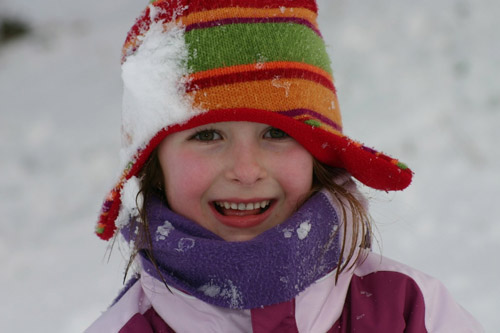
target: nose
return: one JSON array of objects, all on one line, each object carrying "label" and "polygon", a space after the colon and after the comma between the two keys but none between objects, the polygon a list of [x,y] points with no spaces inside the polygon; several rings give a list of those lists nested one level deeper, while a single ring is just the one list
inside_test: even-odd
[{"label": "nose", "polygon": [[228,180],[247,186],[254,184],[265,178],[267,174],[263,159],[265,159],[259,147],[258,143],[246,141],[248,142],[234,143],[228,153],[228,166],[226,176]]}]

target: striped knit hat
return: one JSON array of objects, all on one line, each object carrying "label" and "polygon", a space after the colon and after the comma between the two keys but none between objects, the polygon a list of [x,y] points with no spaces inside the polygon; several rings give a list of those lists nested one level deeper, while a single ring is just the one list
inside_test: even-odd
[{"label": "striped knit hat", "polygon": [[96,232],[102,239],[109,240],[118,228],[134,214],[135,199],[138,189],[136,176],[156,146],[169,134],[206,124],[227,121],[248,121],[264,123],[283,130],[298,141],[318,160],[329,165],[346,169],[350,174],[369,187],[382,190],[402,190],[411,183],[412,173],[404,164],[350,139],[342,134],[342,123],[328,55],[317,24],[317,6],[314,0],[158,0],[152,2],[143,12],[129,32],[123,48],[122,73],[124,84],[124,97],[121,158],[123,171],[117,185],[112,189],[103,205]]}]

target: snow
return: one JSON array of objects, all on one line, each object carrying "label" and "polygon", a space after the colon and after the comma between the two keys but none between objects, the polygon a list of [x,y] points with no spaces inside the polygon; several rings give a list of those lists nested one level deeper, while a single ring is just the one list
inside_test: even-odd
[{"label": "snow", "polygon": [[272,81],[271,81],[273,86],[277,88],[281,88],[285,90],[285,97],[288,97],[291,86],[291,82],[285,80],[281,80],[279,76],[275,76],[277,77],[274,77]]},{"label": "snow", "polygon": [[167,238],[171,231],[175,229],[173,225],[167,220],[166,222],[165,220],[163,225],[158,227],[156,233],[156,241],[164,240]]},{"label": "snow", "polygon": [[311,229],[311,224],[309,220],[308,221],[302,222],[299,226],[296,231],[298,236],[299,240],[301,240],[305,239],[308,235],[308,234]]},{"label": "snow", "polygon": [[[122,169],[130,162],[138,149],[145,147],[155,134],[168,125],[182,123],[200,111],[192,108],[192,97],[181,92],[184,82],[182,78],[188,73],[187,62],[188,51],[184,37],[184,29],[174,23],[169,23],[166,28],[162,23],[155,22],[140,40],[137,51],[127,57],[122,67],[122,76],[124,84],[123,107],[123,144],[121,156]],[[151,10],[151,21],[156,15],[156,10]],[[151,4],[150,8],[155,8]]]},{"label": "snow", "polygon": [[219,286],[208,284],[199,288],[204,294],[210,297],[215,297],[219,295],[221,290]]},{"label": "snow", "polygon": [[230,280],[226,280],[224,284],[224,288],[221,290],[221,294],[220,294],[222,297],[230,300],[230,306],[232,309],[236,309],[241,308],[242,298],[241,292],[239,291],[238,287],[234,285],[234,283]]},{"label": "snow", "polygon": [[291,238],[293,235],[293,230],[294,232],[293,228],[286,228],[282,230],[283,233],[285,238]]},{"label": "snow", "polygon": [[199,290],[209,297],[218,298],[222,298],[229,301],[229,306],[233,309],[237,309],[241,307],[242,297],[241,293],[238,288],[231,280],[218,281],[222,286],[217,285],[216,282],[212,281],[200,287]]},{"label": "snow", "polygon": [[[500,176],[500,148],[499,76],[500,51],[495,28],[500,12],[500,2],[493,0],[470,2],[463,0],[381,1],[363,1],[321,0],[320,26],[330,48],[346,134],[401,159],[415,171],[414,183],[405,192],[388,194],[365,190],[371,200],[371,214],[377,222],[378,237],[384,255],[408,264],[440,279],[463,306],[482,322],[488,332],[495,332],[500,323],[497,311],[500,307],[500,266],[495,258],[500,251]],[[0,3],[0,14],[9,13],[29,20],[35,31],[33,36],[0,48],[0,212],[0,256],[1,332],[81,332],[109,305],[121,287],[125,262],[117,246],[109,256],[108,245],[92,233],[103,198],[118,178],[122,88],[120,78],[120,51],[126,32],[147,1],[124,0],[119,3],[90,0],[85,2],[63,2],[52,0],[6,1]]]},{"label": "snow", "polygon": [[133,176],[125,182],[121,191],[121,200],[122,202],[119,214],[115,222],[118,229],[122,228],[129,224],[130,218],[139,216],[139,211],[137,207],[142,206],[143,202],[143,196],[140,192],[140,182],[138,178]]},{"label": "snow", "polygon": [[185,252],[189,250],[195,246],[195,240],[191,238],[181,238],[178,242],[177,248],[175,250],[178,252]]}]

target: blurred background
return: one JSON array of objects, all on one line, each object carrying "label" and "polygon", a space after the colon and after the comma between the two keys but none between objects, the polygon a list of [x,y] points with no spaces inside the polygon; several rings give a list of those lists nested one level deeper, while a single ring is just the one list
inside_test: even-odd
[{"label": "blurred background", "polygon": [[[345,133],[408,164],[416,172],[412,186],[401,193],[381,193],[364,188],[372,203],[371,213],[377,224],[377,252],[419,269],[442,280],[457,300],[483,324],[489,333],[500,328],[500,262],[497,258],[500,253],[500,151],[500,46],[496,24],[500,15],[500,2],[493,0],[385,0],[375,1],[319,0],[321,30],[329,47],[343,116]],[[92,234],[102,199],[117,178],[121,101],[120,52],[126,33],[148,1],[124,0],[118,2],[42,0],[19,1],[0,0],[0,302],[0,332],[81,332],[108,306],[123,284],[124,260],[117,246],[109,257],[108,245]]]}]

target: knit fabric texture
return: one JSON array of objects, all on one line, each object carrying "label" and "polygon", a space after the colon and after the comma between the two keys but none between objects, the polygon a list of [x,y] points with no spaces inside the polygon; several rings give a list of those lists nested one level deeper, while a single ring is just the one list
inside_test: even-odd
[{"label": "knit fabric texture", "polygon": [[[167,70],[165,76],[179,80],[160,88],[155,86],[150,89],[175,89],[181,97],[180,107],[153,106],[150,111],[140,107],[142,95],[134,90],[143,88],[148,93],[144,85],[130,88],[131,92],[123,99],[131,102],[124,113],[122,160],[123,171],[117,183],[104,202],[96,231],[99,237],[108,241],[117,229],[115,222],[122,208],[122,189],[128,180],[137,175],[155,147],[169,134],[206,124],[227,121],[249,121],[263,123],[283,130],[305,147],[316,159],[331,166],[343,168],[365,185],[383,191],[402,190],[410,184],[413,173],[403,163],[352,140],[343,134],[341,115],[328,54],[317,24],[317,6],[314,0],[158,0],[151,3],[138,18],[128,34],[123,48],[122,69],[148,50],[149,33],[160,24],[167,44],[178,45],[174,41],[180,38],[185,48],[179,47],[177,52],[171,52],[183,71]],[[151,76],[157,75],[154,66],[161,69],[162,58],[152,66]],[[155,53],[154,47],[147,52]]]},{"label": "knit fabric texture", "polygon": [[[170,210],[162,198],[154,195],[147,203],[149,227],[152,244],[151,253],[157,264],[152,263],[142,249],[139,254],[143,270],[160,281],[212,305],[236,309],[252,309],[279,303],[292,299],[316,281],[335,270],[339,263],[341,245],[341,229],[338,208],[327,190],[315,194],[291,216],[282,223],[260,234],[251,240],[239,242],[228,242],[194,222]],[[134,228],[126,227],[120,230],[126,240],[135,240]]]}]

